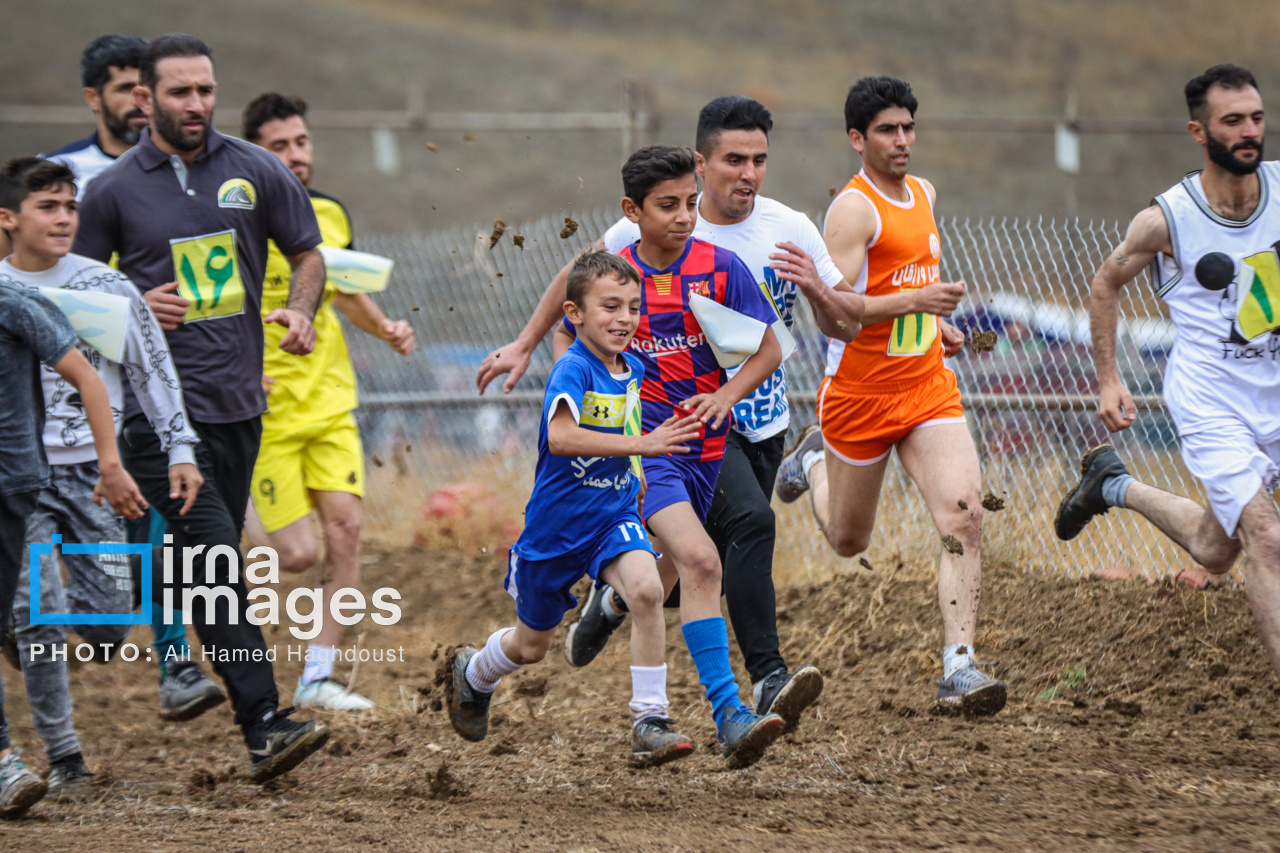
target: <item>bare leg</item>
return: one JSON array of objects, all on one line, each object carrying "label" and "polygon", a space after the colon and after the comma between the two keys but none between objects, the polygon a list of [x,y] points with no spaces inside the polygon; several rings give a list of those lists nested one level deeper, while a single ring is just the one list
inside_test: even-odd
[{"label": "bare leg", "polygon": [[359,539],[361,526],[360,515],[361,498],[349,493],[329,491],[312,491],[311,497],[320,515],[325,538],[325,553],[320,579],[323,589],[324,622],[315,642],[320,645],[336,646],[341,641],[344,626],[329,618],[329,603],[333,594],[344,588],[359,588],[360,554]]},{"label": "bare leg", "polygon": [[865,466],[849,465],[827,450],[824,461],[816,463],[809,471],[810,493],[815,520],[837,554],[850,558],[867,549],[873,530],[881,487],[889,457]]},{"label": "bare leg", "polygon": [[1275,671],[1280,675],[1280,515],[1270,494],[1263,489],[1247,504],[1242,514],[1238,529],[1242,541],[1246,559],[1247,582],[1246,587],[1255,622]]},{"label": "bare leg", "polygon": [[647,519],[648,525],[667,550],[678,572],[681,585],[680,610],[682,623],[708,618],[720,617],[721,568],[719,556],[714,544],[705,531],[690,503],[682,501],[661,509]]},{"label": "bare leg", "polygon": [[1137,512],[1150,521],[1167,536],[1182,547],[1199,563],[1212,573],[1223,573],[1230,570],[1242,548],[1240,542],[1229,537],[1210,510],[1193,501],[1136,481],[1126,490],[1125,501],[1127,508]]},{"label": "bare leg", "polygon": [[[980,505],[981,475],[976,450],[965,424],[951,423],[916,429],[898,444],[898,453],[906,470],[920,490],[940,534],[954,536],[963,545],[963,554],[954,554],[945,548],[941,550],[938,578],[938,597],[943,620],[944,646],[974,643],[981,586],[981,532],[982,510]],[[959,507],[962,500],[968,509]]]},{"label": "bare leg", "polygon": [[665,662],[665,619],[663,613],[663,587],[652,556],[643,551],[625,552],[601,571],[601,579],[616,591],[626,603],[632,616],[631,635],[631,661],[634,666],[659,667]]}]

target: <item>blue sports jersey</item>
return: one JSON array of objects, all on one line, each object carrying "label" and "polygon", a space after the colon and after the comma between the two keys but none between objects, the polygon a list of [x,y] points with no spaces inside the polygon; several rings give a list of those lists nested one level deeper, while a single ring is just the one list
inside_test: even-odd
[{"label": "blue sports jersey", "polygon": [[558,405],[567,404],[579,424],[586,429],[620,435],[626,434],[626,420],[640,408],[639,390],[645,371],[640,359],[628,351],[622,355],[630,371],[615,376],[579,339],[575,341],[553,367],[547,383],[539,435],[535,484],[525,512],[525,527],[513,549],[522,559],[547,560],[592,544],[620,512],[636,504],[640,486],[630,457],[564,457],[552,455],[548,445],[548,424]]}]

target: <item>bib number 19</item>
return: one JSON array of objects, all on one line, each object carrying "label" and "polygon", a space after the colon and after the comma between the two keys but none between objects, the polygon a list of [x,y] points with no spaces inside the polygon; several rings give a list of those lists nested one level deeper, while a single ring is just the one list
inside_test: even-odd
[{"label": "bib number 19", "polygon": [[241,314],[244,308],[245,292],[238,264],[234,231],[229,230],[186,239],[171,241],[175,278],[178,283],[178,294],[190,302],[184,318],[185,323]]}]

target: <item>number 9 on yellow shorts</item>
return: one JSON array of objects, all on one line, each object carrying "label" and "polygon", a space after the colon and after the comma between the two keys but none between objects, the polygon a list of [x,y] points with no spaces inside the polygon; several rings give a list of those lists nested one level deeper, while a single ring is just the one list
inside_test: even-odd
[{"label": "number 9 on yellow shorts", "polygon": [[354,417],[348,412],[331,418],[307,423],[292,423],[285,429],[264,428],[252,481],[252,499],[259,518],[268,533],[277,531],[308,515],[313,507],[309,491],[334,491],[363,496],[365,472],[362,446]]}]

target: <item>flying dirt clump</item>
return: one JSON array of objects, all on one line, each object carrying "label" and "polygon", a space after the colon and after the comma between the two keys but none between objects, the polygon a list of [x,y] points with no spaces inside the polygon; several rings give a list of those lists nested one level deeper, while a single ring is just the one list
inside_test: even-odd
[{"label": "flying dirt clump", "polygon": [[524,247],[525,237],[522,233],[517,232],[512,235],[512,244],[523,251]]},{"label": "flying dirt clump", "polygon": [[869,560],[865,557],[859,557],[859,564],[864,568],[868,570],[873,570],[873,567]]},{"label": "flying dirt clump", "polygon": [[496,218],[494,222],[492,233],[489,237],[489,250],[493,249],[507,230],[507,224],[500,218]]},{"label": "flying dirt clump", "polygon": [[950,534],[942,535],[941,541],[944,547],[947,551],[955,555],[964,555],[964,548],[962,544],[957,538]]},{"label": "flying dirt clump", "polygon": [[985,510],[993,512],[1002,511],[1005,507],[1005,501],[997,496],[992,492],[988,491],[982,501],[982,505]]},{"label": "flying dirt clump", "polygon": [[970,347],[975,353],[979,353],[993,350],[996,346],[999,339],[998,334],[992,330],[976,331],[970,333],[968,342]]},{"label": "flying dirt clump", "polygon": [[967,502],[960,498],[957,502],[958,507],[962,510],[967,511],[969,508]]},{"label": "flying dirt clump", "polygon": [[560,234],[561,239],[567,239],[577,232],[579,225],[571,216],[564,216],[564,226],[561,231]]}]

